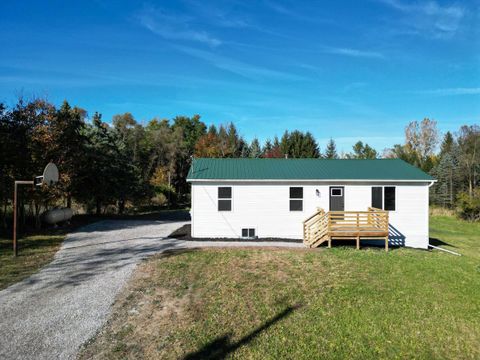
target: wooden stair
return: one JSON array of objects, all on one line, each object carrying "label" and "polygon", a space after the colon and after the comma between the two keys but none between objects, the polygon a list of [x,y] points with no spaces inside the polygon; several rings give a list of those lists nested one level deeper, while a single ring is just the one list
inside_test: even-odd
[{"label": "wooden stair", "polygon": [[303,222],[304,230],[303,237],[303,241],[305,245],[311,248],[317,247],[324,242],[328,240],[328,217],[324,210],[319,208],[316,213],[308,218]]},{"label": "wooden stair", "polygon": [[336,211],[326,212],[322,209],[318,207],[317,211],[303,222],[303,241],[305,245],[311,248],[317,247],[327,241],[330,248],[332,239],[345,240],[355,239],[357,244],[357,248],[360,248],[360,238],[377,239],[383,239],[385,242],[385,250],[388,251],[388,212],[380,209],[372,208],[368,208],[368,211]]}]

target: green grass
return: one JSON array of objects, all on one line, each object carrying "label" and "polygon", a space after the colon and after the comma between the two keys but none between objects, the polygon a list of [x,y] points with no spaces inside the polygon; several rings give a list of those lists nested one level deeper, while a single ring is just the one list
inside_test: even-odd
[{"label": "green grass", "polygon": [[402,248],[386,253],[380,249],[369,248],[358,251],[350,247],[339,247],[314,251],[302,250],[215,249],[198,251],[186,251],[155,257],[141,265],[125,291],[117,300],[113,313],[106,327],[83,351],[82,358],[180,358],[190,354],[195,358],[222,357],[262,359],[301,359],[324,358],[328,359],[413,358],[421,359],[442,358],[480,358],[480,224],[471,224],[447,217],[432,217],[430,236],[450,245],[441,245],[464,255],[459,257],[438,251],[426,251]]},{"label": "green grass", "polygon": [[0,290],[27,277],[34,273],[39,269],[50,262],[53,258],[65,236],[62,234],[44,234],[42,235],[34,235],[25,237],[18,240],[19,245],[17,258],[13,256],[12,243],[11,239],[0,238]]}]

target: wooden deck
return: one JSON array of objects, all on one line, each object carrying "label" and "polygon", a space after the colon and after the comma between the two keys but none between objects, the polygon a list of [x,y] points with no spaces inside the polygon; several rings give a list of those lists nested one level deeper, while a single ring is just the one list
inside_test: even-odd
[{"label": "wooden deck", "polygon": [[326,212],[322,209],[318,209],[318,211],[303,222],[304,234],[303,238],[304,244],[310,247],[316,247],[327,241],[330,248],[333,240],[356,240],[357,249],[360,249],[360,239],[381,239],[385,241],[385,250],[388,251],[388,212],[377,208],[368,208],[368,211],[334,211]]}]

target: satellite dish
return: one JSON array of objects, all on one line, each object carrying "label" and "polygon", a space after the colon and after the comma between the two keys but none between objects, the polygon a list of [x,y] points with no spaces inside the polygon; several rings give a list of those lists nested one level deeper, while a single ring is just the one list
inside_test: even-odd
[{"label": "satellite dish", "polygon": [[59,174],[58,169],[54,163],[50,162],[51,163],[48,163],[44,170],[43,175],[44,176],[39,176],[35,178],[35,183],[38,187],[44,184],[48,186],[50,186],[58,182],[59,176]]}]

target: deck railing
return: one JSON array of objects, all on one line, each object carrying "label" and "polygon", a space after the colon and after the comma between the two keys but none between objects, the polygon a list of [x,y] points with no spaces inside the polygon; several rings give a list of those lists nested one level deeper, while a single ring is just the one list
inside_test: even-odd
[{"label": "deck railing", "polygon": [[331,239],[356,239],[359,248],[360,238],[381,238],[385,239],[385,247],[388,251],[388,231],[389,217],[388,212],[377,208],[369,207],[367,211],[334,211],[326,212],[322,209],[317,209],[317,212],[305,220],[303,224],[304,228],[304,243],[310,247],[315,247],[326,241],[331,245]]},{"label": "deck railing", "polygon": [[303,222],[304,236],[303,235],[304,242],[307,246],[311,246],[323,238],[326,234],[328,223],[328,218],[324,210],[318,207],[317,211]]}]

